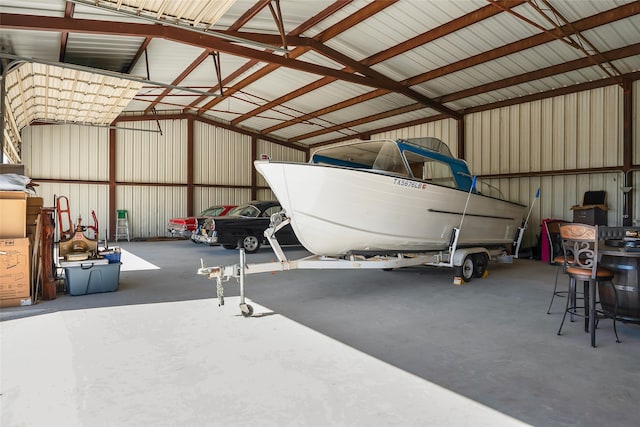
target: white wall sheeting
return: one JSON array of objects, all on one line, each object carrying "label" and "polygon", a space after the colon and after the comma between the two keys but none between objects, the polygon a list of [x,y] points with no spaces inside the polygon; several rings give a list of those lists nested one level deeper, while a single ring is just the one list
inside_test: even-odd
[{"label": "white wall sheeting", "polygon": [[[541,190],[540,199],[536,201],[529,223],[525,243],[534,244],[539,234],[541,220],[547,218],[573,220],[572,206],[581,204],[584,192],[602,190],[607,191],[608,221],[609,226],[622,226],[623,200],[620,187],[624,181],[621,173],[597,173],[593,174],[534,176],[539,172],[549,172],[566,170],[622,166],[623,162],[622,153],[623,142],[622,91],[617,85],[473,114],[465,116],[466,158],[473,173],[478,175],[523,174],[531,173],[532,177],[506,178],[487,181],[500,188],[506,197],[530,205],[539,186]],[[635,193],[635,216],[639,215],[640,193]],[[638,91],[636,83],[635,98],[637,104]],[[640,150],[635,149],[636,159]],[[636,131],[636,148],[638,139]]]},{"label": "white wall sheeting", "polygon": [[[94,224],[91,212],[94,211],[98,221],[99,238],[102,240],[109,235],[109,229],[108,185],[75,183],[54,183],[44,182],[38,184],[37,191],[37,196],[43,197],[44,207],[55,207],[55,197],[65,196],[68,200],[69,213],[72,224],[77,224],[78,218],[82,217],[82,225],[87,226],[93,226]],[[56,230],[56,240],[58,237],[58,230]],[[64,203],[60,207],[65,208]]]},{"label": "white wall sheeting", "polygon": [[183,188],[178,187],[152,186],[120,185],[116,190],[117,210],[127,210],[129,222],[130,237],[146,238],[166,235],[167,222],[171,218],[172,207],[182,206],[187,202]]},{"label": "white wall sheeting", "polygon": [[23,159],[26,175],[40,178],[55,179],[97,181],[108,180],[108,128],[71,125],[39,125],[26,127],[22,132],[23,140]]},{"label": "white wall sheeting", "polygon": [[375,140],[382,139],[388,139],[392,140],[425,137],[435,137],[446,143],[454,156],[458,156],[457,149],[457,121],[452,119],[437,121],[409,127],[372,135],[371,139]]},{"label": "white wall sheeting", "polygon": [[251,186],[251,169],[253,165],[251,161],[251,140],[248,136],[200,122],[194,122],[194,183],[199,184],[234,185]]},{"label": "white wall sheeting", "polygon": [[[271,160],[277,161],[300,162],[306,162],[305,152],[262,140],[258,140],[257,147],[257,155],[258,159],[262,154],[268,155]],[[267,184],[263,177],[257,172],[257,186],[267,186]],[[271,193],[267,199],[259,197],[260,200],[274,200],[275,196]]]},{"label": "white wall sheeting", "polygon": [[[173,184],[186,182],[187,172],[187,152],[186,148],[187,138],[187,120],[162,120],[158,121],[126,122],[118,125],[118,127],[137,130],[117,130],[116,135],[116,181],[120,182],[157,183]],[[158,125],[163,133],[157,133]]]},{"label": "white wall sheeting", "polygon": [[274,193],[269,189],[259,189],[257,193],[257,199],[259,200],[268,201],[273,200],[277,200]]},{"label": "white wall sheeting", "polygon": [[[194,214],[195,214],[211,206],[218,205],[238,205],[250,201],[251,197],[251,189],[233,188],[207,187],[196,187],[194,191]],[[184,212],[182,216],[186,215],[186,205],[184,205]]]},{"label": "white wall sheeting", "polygon": [[617,166],[622,164],[622,91],[616,86],[604,88],[472,114],[465,116],[466,143],[465,152],[473,172],[480,175],[530,172]]}]

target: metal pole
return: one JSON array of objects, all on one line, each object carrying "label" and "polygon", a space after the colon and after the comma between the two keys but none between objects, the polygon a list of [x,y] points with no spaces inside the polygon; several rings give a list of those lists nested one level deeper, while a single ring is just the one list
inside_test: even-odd
[{"label": "metal pole", "polygon": [[241,306],[245,304],[245,288],[244,284],[245,278],[245,274],[246,256],[245,251],[242,247],[239,251],[240,260],[239,271],[240,298],[240,304]]}]

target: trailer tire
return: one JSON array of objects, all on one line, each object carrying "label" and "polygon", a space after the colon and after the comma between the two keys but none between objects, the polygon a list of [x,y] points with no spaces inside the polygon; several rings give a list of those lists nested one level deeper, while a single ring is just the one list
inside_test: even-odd
[{"label": "trailer tire", "polygon": [[240,306],[242,316],[246,318],[246,317],[250,317],[253,315],[254,311],[252,306],[248,304],[244,304],[244,308],[242,304]]},{"label": "trailer tire", "polygon": [[462,279],[466,282],[470,282],[474,276],[475,267],[476,267],[475,257],[472,255],[467,255],[464,260],[461,267],[461,271]]},{"label": "trailer tire", "polygon": [[473,277],[478,278],[482,278],[485,274],[487,269],[488,261],[487,255],[483,253],[479,253],[474,255],[474,266]]}]

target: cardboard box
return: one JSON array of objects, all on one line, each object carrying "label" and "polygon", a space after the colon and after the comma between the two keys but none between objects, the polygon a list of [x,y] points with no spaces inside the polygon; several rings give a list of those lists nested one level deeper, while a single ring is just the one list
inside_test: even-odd
[{"label": "cardboard box", "polygon": [[0,300],[8,300],[25,299],[30,297],[30,247],[28,238],[20,238],[18,239],[4,239],[0,240]]},{"label": "cardboard box", "polygon": [[0,164],[0,174],[7,174],[11,173],[25,176],[25,166],[22,164]]},{"label": "cardboard box", "polygon": [[0,306],[1,308],[10,307],[25,306],[29,306],[33,304],[31,297],[27,297],[29,298],[22,298],[4,299],[0,299]]},{"label": "cardboard box", "polygon": [[37,206],[39,208],[43,207],[44,203],[44,201],[42,197],[37,197],[31,196],[27,198],[27,207]]},{"label": "cardboard box", "polygon": [[26,219],[27,193],[22,191],[0,191],[0,239],[5,239],[22,238],[26,237]]}]

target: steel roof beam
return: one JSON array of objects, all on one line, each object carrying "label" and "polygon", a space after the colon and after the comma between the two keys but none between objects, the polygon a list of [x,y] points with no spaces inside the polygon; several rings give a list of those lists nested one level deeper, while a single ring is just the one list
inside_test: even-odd
[{"label": "steel roof beam", "polygon": [[[173,80],[171,84],[175,86],[181,82],[199,66],[203,61],[209,57],[211,51],[205,50],[186,68],[182,72],[182,73]],[[162,93],[144,110],[145,114],[151,112],[158,103],[167,95],[173,90],[169,87],[164,89]],[[218,96],[222,96],[221,94]]]},{"label": "steel roof beam", "polygon": [[[61,37],[59,57],[59,62],[64,62],[66,52],[66,48],[69,32],[62,32]],[[67,2],[65,8],[64,14],[65,18],[71,18],[73,15],[75,7],[75,4],[71,2]]]},{"label": "steel roof beam", "polygon": [[[325,33],[333,36],[353,26],[353,15],[357,15],[359,19],[364,19],[375,14],[394,3],[396,0],[392,2],[374,2],[361,9],[356,13],[335,24],[317,36],[315,38],[328,37]],[[247,77],[230,88],[227,89],[227,93],[233,93],[245,87],[279,68],[279,64],[268,64],[260,70]],[[295,35],[299,34],[310,27],[311,23],[317,23],[321,16],[326,18],[328,11],[334,12],[348,3],[343,1],[338,1],[305,22],[293,30],[290,34]],[[297,57],[307,52],[310,48],[303,46],[299,46],[291,51],[289,55],[290,59]],[[214,99],[209,102],[198,110],[199,114],[205,113],[207,109],[220,102],[220,99]]]},{"label": "steel roof beam", "polygon": [[[227,41],[223,41],[208,33],[198,33],[180,28],[157,25],[89,20],[83,20],[67,18],[11,14],[1,13],[0,18],[3,27],[17,29],[25,29],[47,31],[62,31],[144,37],[148,36],[159,37],[174,41],[248,58],[313,74],[325,76],[332,76],[338,79],[365,86],[378,88],[381,83],[369,78],[314,64],[289,58],[285,58],[276,54],[236,45]],[[393,85],[386,84],[385,89],[394,90]]]}]

